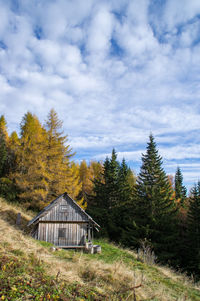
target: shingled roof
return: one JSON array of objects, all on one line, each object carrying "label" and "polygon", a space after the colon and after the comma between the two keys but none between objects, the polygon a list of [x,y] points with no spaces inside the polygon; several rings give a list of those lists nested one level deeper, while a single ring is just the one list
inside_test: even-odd
[{"label": "shingled roof", "polygon": [[41,211],[40,211],[36,217],[34,217],[30,222],[29,220],[28,226],[31,226],[32,224],[36,224],[38,223],[40,218],[44,216],[58,203],[61,198],[64,198],[67,202],[67,198],[69,198],[75,205],[78,209],[79,210],[86,216],[87,216],[88,220],[94,224],[95,226],[99,228],[100,226],[93,220],[91,216],[86,213],[69,195],[65,192],[65,193],[61,195],[54,200],[47,206]]}]

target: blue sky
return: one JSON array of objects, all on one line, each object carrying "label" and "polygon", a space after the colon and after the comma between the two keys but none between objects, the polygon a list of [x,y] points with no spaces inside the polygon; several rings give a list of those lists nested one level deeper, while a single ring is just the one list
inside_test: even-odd
[{"label": "blue sky", "polygon": [[23,116],[28,110],[37,115],[43,123],[51,107],[55,109],[62,120],[65,132],[69,135],[69,141],[76,153],[76,159],[104,159],[115,146],[119,159],[125,157],[131,167],[138,173],[141,162],[141,154],[145,150],[150,132],[154,133],[167,174],[174,174],[178,164],[183,172],[185,182],[189,188],[200,178],[200,22],[200,0],[119,0],[72,0],[34,0],[0,1],[0,112],[5,115],[10,131],[19,129],[19,124]]}]

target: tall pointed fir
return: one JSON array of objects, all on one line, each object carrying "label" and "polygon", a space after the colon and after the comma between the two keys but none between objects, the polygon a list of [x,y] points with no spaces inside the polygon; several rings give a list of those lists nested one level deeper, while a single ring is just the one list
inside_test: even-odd
[{"label": "tall pointed fir", "polygon": [[187,237],[188,243],[187,248],[188,246],[187,254],[188,258],[187,259],[187,269],[190,273],[195,274],[200,280],[200,182],[198,182],[198,184],[193,187],[191,191],[191,195],[189,200],[190,202],[188,214],[188,228]]},{"label": "tall pointed fir", "polygon": [[115,150],[113,148],[111,159],[107,157],[104,162],[102,175],[99,177],[94,179],[94,192],[89,201],[88,202],[88,213],[92,215],[97,221],[101,226],[102,230],[100,234],[103,236],[106,236],[112,239],[114,239],[116,228],[113,219],[113,210],[116,205],[117,207],[118,193],[118,185],[117,187],[118,180],[119,164],[117,160],[117,155]]},{"label": "tall pointed fir", "polygon": [[41,209],[44,207],[48,190],[48,176],[46,166],[46,153],[47,137],[46,132],[40,123],[37,117],[29,112],[23,117],[21,124],[21,131],[20,144],[17,150],[17,170],[13,173],[13,177],[19,190],[19,198],[28,208],[37,209]]},{"label": "tall pointed fir", "polygon": [[[95,178],[94,183],[94,192],[93,196],[89,198],[88,205],[88,211],[97,221],[101,226],[101,235],[106,236],[110,239],[116,242],[122,242],[122,237],[125,237],[125,231],[127,231],[126,225],[128,216],[130,212],[128,205],[131,199],[133,189],[132,188],[133,176],[131,170],[127,166],[125,160],[123,160],[121,166],[117,159],[117,154],[113,148],[112,154],[110,159],[106,158],[103,165],[103,171],[102,176]],[[125,238],[123,242],[125,242]]]},{"label": "tall pointed fir", "polygon": [[162,167],[162,159],[159,155],[153,135],[151,133],[147,147],[146,154],[142,154],[142,166],[137,181],[134,199],[135,203],[134,216],[134,226],[132,234],[133,242],[134,246],[138,246],[143,239],[149,241],[160,261],[165,262],[172,262],[175,257],[175,247],[176,225],[176,209],[172,191],[169,180]]},{"label": "tall pointed fir", "polygon": [[114,214],[116,228],[116,232],[115,239],[116,242],[126,246],[130,246],[129,241],[130,230],[132,222],[132,209],[133,205],[132,203],[134,188],[136,180],[136,179],[132,171],[128,166],[124,158],[123,159],[119,167],[118,184],[118,193],[117,191],[119,201],[118,204],[113,212]]},{"label": "tall pointed fir", "polygon": [[183,206],[186,199],[187,192],[186,188],[183,184],[183,176],[181,171],[179,167],[178,166],[176,171],[175,178],[175,194],[176,200],[178,200],[181,206]]}]

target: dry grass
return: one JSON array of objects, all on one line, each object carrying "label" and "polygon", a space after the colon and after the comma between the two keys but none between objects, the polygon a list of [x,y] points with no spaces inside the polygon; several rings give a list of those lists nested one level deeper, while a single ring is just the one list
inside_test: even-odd
[{"label": "dry grass", "polygon": [[[168,268],[155,266],[151,267],[135,260],[135,254],[129,251],[123,251],[121,260],[117,260],[111,263],[105,263],[102,258],[84,254],[80,252],[66,251],[63,250],[52,253],[49,247],[44,247],[28,235],[26,227],[27,222],[32,218],[29,213],[25,212],[18,206],[13,206],[0,199],[0,250],[7,254],[13,250],[19,250],[24,253],[25,257],[33,253],[37,258],[45,263],[48,273],[54,275],[59,275],[59,278],[69,283],[76,282],[89,287],[94,287],[99,293],[103,293],[113,297],[107,300],[135,300],[133,287],[142,284],[142,286],[136,289],[136,300],[157,300],[168,301],[175,300],[179,301],[188,300],[200,300],[200,295],[194,298],[189,295],[188,291],[189,287],[193,291],[195,287],[182,275],[177,274]],[[16,218],[19,211],[22,216],[22,226],[16,226]],[[128,263],[124,261],[123,256],[130,256],[130,260]],[[123,292],[127,294],[125,299],[120,299]],[[112,246],[113,250],[117,247]],[[197,290],[200,288],[196,285]]]}]

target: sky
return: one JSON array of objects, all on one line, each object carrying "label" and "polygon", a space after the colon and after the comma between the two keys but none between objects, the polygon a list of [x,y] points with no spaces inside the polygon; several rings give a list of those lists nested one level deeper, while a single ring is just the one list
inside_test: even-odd
[{"label": "sky", "polygon": [[189,188],[200,179],[200,7],[200,0],[83,0],[0,0],[0,114],[4,114],[10,132],[16,129],[19,133],[19,125],[25,113],[29,111],[37,115],[41,122],[45,120],[50,109],[54,108],[63,122],[64,133],[68,134],[69,143],[76,152],[75,160],[103,160],[111,154],[112,148],[116,149],[119,161],[124,157],[129,165],[137,174],[141,165],[141,154],[145,152],[149,134],[153,132],[167,174],[174,175],[178,165],[182,169],[185,184]]}]

